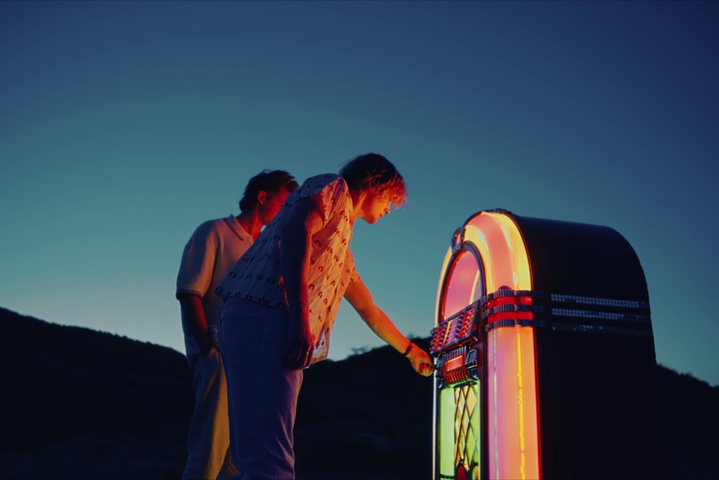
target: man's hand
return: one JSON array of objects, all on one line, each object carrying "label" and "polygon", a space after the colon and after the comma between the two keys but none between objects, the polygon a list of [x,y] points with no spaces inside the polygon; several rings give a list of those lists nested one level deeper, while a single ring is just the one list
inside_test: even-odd
[{"label": "man's hand", "polygon": [[281,232],[280,263],[280,269],[284,284],[286,296],[290,306],[290,321],[288,329],[288,351],[280,358],[285,366],[292,370],[301,369],[310,365],[314,349],[311,335],[308,306],[308,280],[312,235],[323,227],[323,222],[321,202],[318,194],[316,198],[312,197],[300,199],[292,206],[284,226]]},{"label": "man's hand", "polygon": [[410,362],[413,369],[418,373],[424,376],[430,376],[434,372],[435,368],[430,356],[422,349],[415,344],[414,344],[407,357]]},{"label": "man's hand", "polygon": [[311,364],[314,351],[314,347],[309,324],[309,314],[307,304],[300,304],[300,306],[291,309],[288,331],[288,349],[281,359],[286,368],[293,370],[298,370],[307,367]]},{"label": "man's hand", "polygon": [[180,303],[183,329],[186,334],[192,337],[200,349],[200,353],[204,355],[213,347],[213,340],[208,328],[201,297],[199,295],[184,293],[177,296]]}]

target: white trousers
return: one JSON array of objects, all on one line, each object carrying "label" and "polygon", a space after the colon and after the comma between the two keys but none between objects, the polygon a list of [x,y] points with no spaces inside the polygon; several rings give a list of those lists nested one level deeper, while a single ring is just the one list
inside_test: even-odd
[{"label": "white trousers", "polygon": [[237,472],[233,465],[229,449],[230,443],[226,380],[220,352],[213,346],[206,354],[191,356],[191,367],[193,374],[193,387],[195,394],[195,407],[188,435],[188,457],[182,476],[183,480],[220,480],[232,478]]}]

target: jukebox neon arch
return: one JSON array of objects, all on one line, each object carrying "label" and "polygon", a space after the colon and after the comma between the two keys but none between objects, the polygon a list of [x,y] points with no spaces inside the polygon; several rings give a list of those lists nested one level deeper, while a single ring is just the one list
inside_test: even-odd
[{"label": "jukebox neon arch", "polygon": [[[437,327],[433,332],[431,351],[443,350],[436,367],[443,374],[435,391],[436,419],[435,471],[439,478],[505,478],[522,479],[539,477],[537,445],[537,406],[534,364],[534,330],[524,325],[533,318],[530,312],[517,315],[508,313],[517,292],[532,290],[532,284],[527,253],[519,231],[511,218],[500,213],[486,212],[471,218],[455,233],[452,244],[446,254],[442,270],[445,274],[440,280],[437,302]],[[489,324],[480,318],[481,304],[488,294],[501,312],[494,315]],[[487,335],[477,335],[477,328],[488,325]],[[485,357],[489,362],[482,366]]]},{"label": "jukebox neon arch", "polygon": [[639,259],[627,241],[616,230],[600,226],[522,217],[503,210],[486,210],[472,215],[453,235],[442,266],[437,296],[435,326],[431,331],[430,352],[436,363],[434,398],[433,473],[435,480],[577,478],[666,478],[666,467],[656,384],[656,365],[647,286]]}]

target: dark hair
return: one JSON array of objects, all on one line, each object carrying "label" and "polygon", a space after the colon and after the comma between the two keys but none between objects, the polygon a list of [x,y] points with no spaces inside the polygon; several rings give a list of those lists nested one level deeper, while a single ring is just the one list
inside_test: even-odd
[{"label": "dark hair", "polygon": [[344,178],[351,192],[361,193],[371,187],[375,188],[378,192],[387,194],[396,207],[400,207],[406,200],[406,187],[402,176],[391,162],[384,156],[374,153],[368,153],[359,156],[345,164],[340,171],[340,175]]},{"label": "dark hair", "polygon": [[282,188],[290,192],[297,188],[298,184],[294,177],[284,170],[272,170],[266,169],[261,172],[250,179],[245,189],[243,196],[239,202],[240,210],[244,212],[251,210],[256,206],[258,202],[257,197],[260,191],[266,191],[269,196],[276,195]]}]

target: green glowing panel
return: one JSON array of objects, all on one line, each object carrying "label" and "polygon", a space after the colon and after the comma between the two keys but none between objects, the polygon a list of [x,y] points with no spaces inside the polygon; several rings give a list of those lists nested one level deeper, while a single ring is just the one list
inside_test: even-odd
[{"label": "green glowing panel", "polygon": [[457,468],[461,465],[467,473],[467,479],[479,479],[480,473],[480,410],[479,405],[480,391],[478,382],[453,388],[445,388],[440,391],[439,402],[439,440],[438,450],[439,460],[438,464],[440,477],[446,479],[455,478]]},{"label": "green glowing panel", "polygon": [[445,388],[440,391],[439,402],[439,434],[438,442],[439,468],[440,478],[454,478],[454,452],[455,448],[454,429],[455,408],[452,388]]}]

